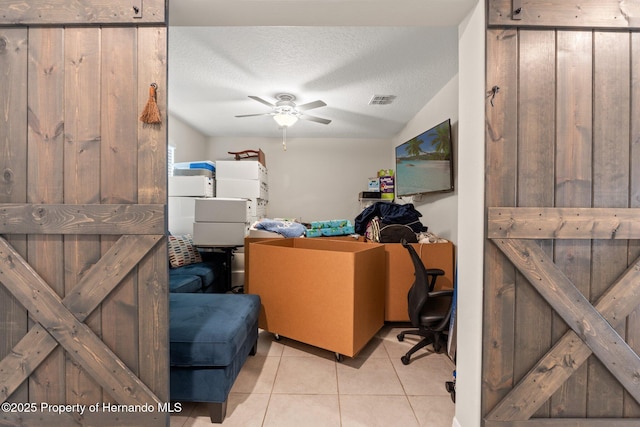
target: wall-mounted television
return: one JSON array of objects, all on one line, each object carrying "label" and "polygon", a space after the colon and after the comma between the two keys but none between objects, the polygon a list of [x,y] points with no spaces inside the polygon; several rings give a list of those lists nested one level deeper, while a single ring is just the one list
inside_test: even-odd
[{"label": "wall-mounted television", "polygon": [[396,197],[410,196],[414,195],[441,192],[449,192],[454,190],[454,182],[452,152],[451,124],[449,118],[441,123],[425,131],[395,148],[396,171],[395,181]]}]

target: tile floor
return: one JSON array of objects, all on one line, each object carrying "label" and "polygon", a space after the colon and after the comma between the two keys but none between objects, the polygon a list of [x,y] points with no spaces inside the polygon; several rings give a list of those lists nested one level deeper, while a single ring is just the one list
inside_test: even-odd
[{"label": "tile floor", "polygon": [[[433,353],[430,346],[417,352],[408,366],[403,365],[400,358],[418,337],[406,336],[404,342],[398,342],[396,336],[402,328],[386,325],[357,357],[336,362],[334,353],[303,344],[283,337],[277,342],[272,333],[260,331],[257,355],[248,358],[229,395],[227,414],[222,426],[306,427],[325,426],[348,427],[451,427],[454,414],[454,405],[444,383],[451,380],[454,364],[446,355]],[[171,427],[188,427],[211,426],[206,406],[202,404],[184,403],[182,413],[171,416]]]}]

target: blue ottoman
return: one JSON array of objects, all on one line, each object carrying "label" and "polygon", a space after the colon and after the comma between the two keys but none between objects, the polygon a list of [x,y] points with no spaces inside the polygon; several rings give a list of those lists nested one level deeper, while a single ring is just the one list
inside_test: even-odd
[{"label": "blue ottoman", "polygon": [[211,422],[222,423],[226,414],[226,404],[229,391],[249,354],[255,354],[258,334],[258,319],[260,308],[260,299],[258,295],[232,294],[174,293],[170,295],[170,398],[174,401],[208,402]]}]

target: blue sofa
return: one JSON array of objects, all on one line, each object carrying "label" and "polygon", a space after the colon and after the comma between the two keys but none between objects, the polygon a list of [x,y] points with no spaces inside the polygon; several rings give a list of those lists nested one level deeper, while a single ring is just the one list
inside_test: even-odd
[{"label": "blue sofa", "polygon": [[258,318],[260,307],[260,298],[256,295],[216,293],[215,279],[219,272],[216,263],[201,262],[171,269],[169,277],[170,299],[169,319],[170,331],[170,397],[172,401],[193,402],[207,402],[209,406],[209,414],[212,422],[220,423],[225,419],[228,394],[249,354],[255,354],[258,335]]}]

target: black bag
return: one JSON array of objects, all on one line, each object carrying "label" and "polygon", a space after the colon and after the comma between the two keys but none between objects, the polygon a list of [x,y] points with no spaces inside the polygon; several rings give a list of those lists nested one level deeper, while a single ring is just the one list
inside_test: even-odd
[{"label": "black bag", "polygon": [[400,243],[403,239],[410,243],[416,243],[418,242],[416,234],[413,230],[409,225],[399,224],[391,224],[387,225],[383,225],[380,229],[379,234],[379,243]]}]

